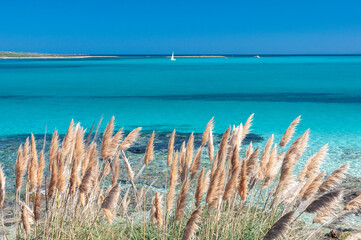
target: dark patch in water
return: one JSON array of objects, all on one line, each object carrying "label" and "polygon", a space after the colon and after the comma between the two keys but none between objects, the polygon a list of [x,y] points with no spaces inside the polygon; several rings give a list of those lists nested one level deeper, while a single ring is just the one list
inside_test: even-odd
[{"label": "dark patch in water", "polygon": [[151,99],[173,101],[219,101],[258,102],[305,102],[328,103],[361,103],[361,95],[348,95],[328,93],[235,93],[233,94],[204,94],[182,95],[172,95],[150,96],[36,96],[14,95],[8,95],[0,96],[0,99],[14,98],[29,99],[38,99],[55,98],[64,99],[62,98],[71,99]]}]

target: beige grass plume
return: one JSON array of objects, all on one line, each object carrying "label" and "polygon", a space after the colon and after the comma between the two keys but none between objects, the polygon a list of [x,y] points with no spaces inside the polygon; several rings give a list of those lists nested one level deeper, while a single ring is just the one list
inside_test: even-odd
[{"label": "beige grass plume", "polygon": [[37,182],[36,186],[40,188],[42,184],[43,177],[43,173],[45,165],[45,160],[44,151],[43,149],[40,153],[39,158],[39,162],[37,172]]},{"label": "beige grass plume", "polygon": [[332,218],[336,217],[342,208],[342,200],[341,196],[338,198],[327,207],[327,209],[323,209],[320,211],[318,213],[313,220],[313,223],[320,223],[325,224],[329,222]]},{"label": "beige grass plume", "polygon": [[260,164],[259,178],[262,179],[264,178],[264,175],[266,171],[266,166],[267,168],[270,152],[273,144],[274,138],[274,134],[272,134],[270,138],[267,140],[263,153],[261,157]]},{"label": "beige grass plume", "polygon": [[94,158],[97,153],[96,152],[96,143],[94,142],[92,142],[87,148],[85,152],[85,153],[81,168],[81,174],[82,178],[84,176],[87,169],[88,169],[88,165],[91,159]]},{"label": "beige grass plume", "polygon": [[24,142],[23,153],[23,159],[26,165],[28,165],[28,162],[30,158],[30,148],[29,137],[27,137],[25,143]]},{"label": "beige grass plume", "polygon": [[200,146],[197,151],[193,159],[192,163],[190,167],[190,171],[189,169],[191,180],[193,180],[195,178],[199,169],[201,162],[202,146]]},{"label": "beige grass plume", "polygon": [[152,161],[154,157],[153,154],[154,156],[154,139],[155,133],[153,130],[153,132],[148,142],[148,143],[145,154],[144,161],[145,164],[148,165],[148,163]]},{"label": "beige grass plume", "polygon": [[325,176],[325,172],[321,172],[312,182],[307,189],[306,189],[302,198],[303,201],[305,201],[309,199],[315,194],[316,194],[319,189],[319,188],[322,183],[323,177]]},{"label": "beige grass plume", "polygon": [[72,119],[69,126],[66,134],[63,140],[62,144],[62,148],[64,156],[64,159],[69,153],[73,142],[74,136],[74,120]]},{"label": "beige grass plume", "polygon": [[112,212],[116,205],[119,198],[120,192],[120,183],[118,183],[111,189],[107,196],[102,203],[101,207],[105,214],[109,223],[111,224],[113,220],[113,214]]},{"label": "beige grass plume", "polygon": [[305,210],[305,212],[311,213],[315,213],[315,212],[319,213],[325,209],[326,209],[343,194],[341,190],[337,190],[325,194],[315,200],[310,204],[309,204]]},{"label": "beige grass plume", "polygon": [[322,184],[319,189],[319,192],[322,193],[326,192],[333,188],[335,188],[338,184],[342,182],[342,181],[345,177],[345,175],[349,167],[349,164],[347,163],[337,169],[329,176],[326,179]]},{"label": "beige grass plume", "polygon": [[174,152],[174,147],[175,137],[175,133],[176,133],[175,129],[174,129],[171,135],[168,145],[168,149],[167,164],[168,168],[171,165]]},{"label": "beige grass plume", "polygon": [[240,141],[242,142],[247,135],[248,135],[251,130],[250,129],[252,125],[254,114],[253,112],[246,121],[246,122],[243,127],[242,134]]},{"label": "beige grass plume", "polygon": [[223,200],[227,200],[231,198],[234,194],[236,189],[237,189],[239,182],[239,177],[240,167],[241,166],[237,165],[233,167],[231,174],[231,176],[228,181],[226,185],[225,190],[223,196]]},{"label": "beige grass plume", "polygon": [[292,122],[285,132],[279,144],[279,147],[282,148],[290,141],[295,131],[297,126],[299,123],[301,119],[301,116],[299,116],[294,120]]},{"label": "beige grass plume", "polygon": [[87,170],[83,178],[79,187],[80,197],[80,201],[83,207],[84,205],[85,207],[85,195],[90,192],[92,187],[92,183],[95,178],[95,172],[94,170],[95,166],[90,166]]},{"label": "beige grass plume", "polygon": [[42,199],[41,189],[42,188],[38,187],[36,192],[34,208],[34,217],[36,221],[39,221],[41,217],[41,197]]},{"label": "beige grass plume", "polygon": [[246,158],[247,162],[246,169],[247,175],[249,178],[253,177],[253,175],[255,171],[255,169],[258,163],[258,159],[260,151],[259,146],[257,149],[252,152],[248,158]]},{"label": "beige grass plume", "polygon": [[16,190],[18,191],[21,187],[23,180],[24,175],[27,165],[27,164],[25,161],[23,154],[23,150],[21,145],[20,144],[18,151],[17,157],[15,165],[15,169],[16,185]]},{"label": "beige grass plume", "polygon": [[276,176],[279,170],[279,164],[277,150],[277,145],[275,144],[271,151],[267,165],[265,171],[264,175],[265,179],[263,185],[263,187],[266,187]]},{"label": "beige grass plume", "polygon": [[318,174],[322,163],[325,158],[327,154],[328,148],[328,144],[325,144],[314,157],[308,166],[308,170],[306,174],[306,178],[314,174]]},{"label": "beige grass plume", "polygon": [[352,200],[346,205],[344,209],[350,211],[359,211],[361,208],[361,195],[359,195],[359,196]]},{"label": "beige grass plume", "polygon": [[252,141],[251,141],[246,151],[246,156],[245,157],[246,159],[250,157],[249,156],[253,153],[253,145]]},{"label": "beige grass plume", "polygon": [[289,229],[291,221],[292,221],[295,213],[295,211],[291,211],[281,217],[278,221],[273,224],[271,228],[266,234],[263,239],[266,240],[274,240],[278,239],[282,236],[283,236],[285,232]]},{"label": "beige grass plume", "polygon": [[212,162],[214,158],[214,149],[213,134],[213,128],[209,130],[208,144],[208,148],[207,150],[210,162]]},{"label": "beige grass plume", "polygon": [[205,191],[205,186],[204,173],[204,169],[203,167],[199,175],[198,182],[195,194],[195,206],[198,207],[199,207],[203,199],[203,195]]},{"label": "beige grass plume", "polygon": [[54,196],[57,187],[58,173],[58,163],[59,162],[55,161],[51,163],[52,165],[51,169],[50,178],[48,189],[48,195],[50,199]]},{"label": "beige grass plume", "polygon": [[176,221],[180,221],[183,217],[185,213],[185,209],[187,202],[188,193],[189,193],[190,182],[188,178],[186,178],[181,188],[177,201],[177,205],[175,213],[175,219]]},{"label": "beige grass plume", "polygon": [[28,169],[27,173],[28,175],[27,177],[30,184],[30,189],[32,190],[36,187],[37,183],[37,174],[38,162],[38,158],[37,154],[35,138],[33,134],[31,134],[31,144],[30,157],[30,161],[28,164]]},{"label": "beige grass plume", "polygon": [[213,116],[207,124],[202,136],[202,141],[201,146],[205,146],[208,142],[209,140],[210,134],[213,130],[214,124],[214,118]]},{"label": "beige grass plume", "polygon": [[169,186],[166,204],[166,212],[168,213],[173,207],[175,191],[176,185],[177,185],[178,173],[177,165],[178,161],[178,151],[176,151],[171,166],[170,175]]},{"label": "beige grass plume", "polygon": [[128,159],[125,154],[124,151],[121,151],[122,158],[124,163],[124,166],[126,170],[131,181],[135,180],[134,179],[134,173],[132,169]]},{"label": "beige grass plume", "polygon": [[200,214],[203,208],[199,207],[197,209],[192,212],[191,216],[186,225],[183,235],[183,240],[190,240],[194,238],[196,232],[199,228],[198,223],[199,225],[200,219]]},{"label": "beige grass plume", "polygon": [[56,161],[57,157],[57,153],[59,146],[59,140],[58,131],[56,130],[54,130],[54,133],[53,133],[51,142],[50,147],[49,164],[49,171],[50,171],[54,161]]},{"label": "beige grass plume", "polygon": [[78,162],[76,163],[79,169],[83,161],[85,149],[84,136],[84,132],[83,128],[79,127],[78,131],[76,132],[75,139],[75,144],[73,156],[76,160]]},{"label": "beige grass plume", "polygon": [[23,225],[25,231],[28,236],[31,232],[31,223],[33,222],[34,216],[30,209],[23,203],[21,209],[22,209],[21,214],[21,218]]},{"label": "beige grass plume", "polygon": [[238,187],[238,192],[241,197],[241,198],[244,202],[245,199],[246,201],[247,195],[248,188],[247,190],[248,184],[247,163],[248,160],[244,159],[242,164],[239,181],[240,181]]},{"label": "beige grass plume", "polygon": [[0,163],[0,208],[2,208],[4,204],[5,196],[5,181],[6,181],[2,166],[1,165]]},{"label": "beige grass plume", "polygon": [[109,156],[109,146],[111,145],[114,128],[114,121],[115,117],[113,115],[112,117],[108,123],[103,134],[103,136],[101,148],[101,156],[103,159],[107,159]]},{"label": "beige grass plume", "polygon": [[161,197],[157,191],[156,193],[152,203],[152,208],[153,210],[151,212],[151,219],[153,223],[157,223],[160,228],[163,224],[163,220],[161,202]]},{"label": "beige grass plume", "polygon": [[122,150],[126,150],[130,148],[132,144],[136,141],[142,128],[140,127],[138,127],[130,132],[127,136],[120,144],[119,149]]},{"label": "beige grass plume", "polygon": [[186,163],[187,169],[190,165],[193,157],[194,143],[194,136],[193,131],[189,137],[186,148]]},{"label": "beige grass plume", "polygon": [[112,165],[113,169],[112,182],[113,187],[118,181],[120,170],[120,161],[119,157],[120,153],[120,150],[118,150],[113,161],[113,167]]},{"label": "beige grass plume", "polygon": [[57,156],[57,160],[54,165],[53,167],[56,167],[53,169],[57,172],[55,175],[56,179],[55,183],[59,193],[63,193],[65,192],[67,177],[65,171],[65,163],[63,157],[62,152],[58,151]]}]

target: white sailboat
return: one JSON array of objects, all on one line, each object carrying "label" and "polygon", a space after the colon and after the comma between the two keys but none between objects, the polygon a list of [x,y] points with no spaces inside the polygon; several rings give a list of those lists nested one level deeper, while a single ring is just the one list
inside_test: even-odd
[{"label": "white sailboat", "polygon": [[171,61],[175,61],[176,59],[174,57],[174,52],[172,52],[172,54]]}]

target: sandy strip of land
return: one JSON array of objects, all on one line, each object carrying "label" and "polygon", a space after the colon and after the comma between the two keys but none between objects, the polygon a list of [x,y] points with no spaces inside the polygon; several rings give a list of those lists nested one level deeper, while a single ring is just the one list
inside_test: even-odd
[{"label": "sandy strip of land", "polygon": [[173,57],[178,58],[224,58],[227,56],[213,55],[202,55],[196,56],[198,55],[181,56],[176,56],[176,55]]},{"label": "sandy strip of land", "polygon": [[0,59],[73,59],[90,58],[96,58],[119,57],[117,56],[102,56],[84,55],[78,55],[80,56],[75,55],[73,56],[34,56],[24,57],[26,56],[18,57],[0,57]]}]

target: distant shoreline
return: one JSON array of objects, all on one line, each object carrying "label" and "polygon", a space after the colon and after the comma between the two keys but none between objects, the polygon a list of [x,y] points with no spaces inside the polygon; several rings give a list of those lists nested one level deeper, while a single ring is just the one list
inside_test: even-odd
[{"label": "distant shoreline", "polygon": [[15,57],[17,56],[11,57],[0,56],[0,59],[75,59],[92,58],[104,58],[119,57],[117,56],[95,56],[89,55],[79,56],[75,55],[73,56],[69,56],[63,55],[65,56],[23,56]]}]

